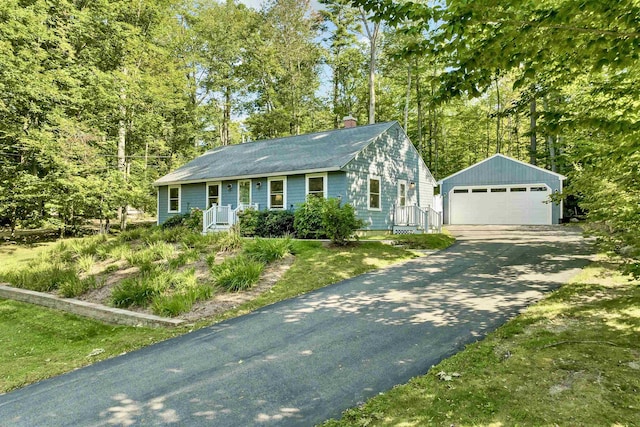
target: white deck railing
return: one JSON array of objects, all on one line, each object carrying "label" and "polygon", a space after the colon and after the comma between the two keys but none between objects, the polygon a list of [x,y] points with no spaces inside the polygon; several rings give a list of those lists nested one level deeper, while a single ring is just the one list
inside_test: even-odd
[{"label": "white deck railing", "polygon": [[394,225],[405,226],[414,226],[426,232],[441,232],[442,222],[441,214],[430,207],[422,208],[416,205],[412,205],[410,206],[395,206],[394,213]]},{"label": "white deck railing", "polygon": [[237,223],[239,213],[247,209],[254,209],[258,211],[259,207],[258,203],[250,204],[241,204],[236,209],[232,209],[230,205],[225,206],[213,204],[211,207],[203,212],[203,233],[220,226],[227,228]]}]

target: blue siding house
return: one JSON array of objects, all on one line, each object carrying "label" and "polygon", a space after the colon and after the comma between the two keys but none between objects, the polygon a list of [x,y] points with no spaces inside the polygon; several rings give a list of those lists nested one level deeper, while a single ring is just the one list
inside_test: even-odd
[{"label": "blue siding house", "polygon": [[445,224],[519,224],[524,225],[547,224],[558,224],[562,218],[562,202],[553,202],[550,195],[562,192],[565,176],[500,154],[496,154],[484,160],[439,181],[442,199]]},{"label": "blue siding house", "polygon": [[294,210],[310,196],[338,198],[354,207],[358,217],[365,220],[365,230],[386,230],[400,232],[423,232],[440,225],[439,217],[432,210],[435,181],[419,154],[397,121],[377,124],[346,127],[342,129],[220,147],[209,151],[156,181],[158,214],[158,225],[174,215],[187,213],[195,207],[206,212],[202,231],[226,228],[235,222],[237,212],[246,209]]}]

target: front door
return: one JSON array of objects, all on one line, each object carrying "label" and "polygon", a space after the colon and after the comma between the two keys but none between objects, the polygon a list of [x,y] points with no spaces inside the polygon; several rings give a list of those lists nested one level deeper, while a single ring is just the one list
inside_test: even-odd
[{"label": "front door", "polygon": [[398,194],[397,205],[400,207],[405,207],[407,202],[407,182],[404,180],[399,180],[398,185]]},{"label": "front door", "polygon": [[212,205],[215,204],[220,207],[220,183],[208,183],[207,186],[207,208],[211,208]]},{"label": "front door", "polygon": [[241,204],[248,205],[251,203],[251,180],[242,180],[238,182],[238,204],[241,205]]}]

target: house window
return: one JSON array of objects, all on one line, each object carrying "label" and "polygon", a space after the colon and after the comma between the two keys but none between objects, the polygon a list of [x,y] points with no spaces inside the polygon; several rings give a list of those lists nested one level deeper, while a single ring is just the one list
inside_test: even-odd
[{"label": "house window", "polygon": [[180,213],[181,186],[168,186],[168,213]]},{"label": "house window", "polygon": [[381,202],[380,177],[370,177],[368,181],[368,208],[371,210],[381,210]]},{"label": "house window", "polygon": [[306,180],[306,192],[308,196],[320,197],[322,198],[326,197],[327,187],[327,174],[315,174],[313,175],[307,175]]},{"label": "house window", "polygon": [[402,180],[400,180],[398,184],[398,204],[401,208],[402,207],[406,206],[407,194],[407,185],[406,181]]},{"label": "house window", "polygon": [[238,182],[238,204],[243,204],[247,205],[251,203],[251,180],[243,180]]},{"label": "house window", "polygon": [[268,189],[269,193],[268,198],[269,203],[268,208],[271,209],[285,209],[286,205],[286,177],[278,177],[276,178],[268,178]]},{"label": "house window", "polygon": [[220,198],[220,183],[208,183],[207,186],[207,201],[206,205],[208,209],[214,204],[219,206],[221,201]]}]

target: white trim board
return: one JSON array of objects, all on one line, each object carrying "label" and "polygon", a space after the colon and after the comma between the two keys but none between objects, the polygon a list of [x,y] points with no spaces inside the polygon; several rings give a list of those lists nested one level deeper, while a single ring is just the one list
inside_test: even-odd
[{"label": "white trim board", "polygon": [[225,177],[214,177],[186,180],[180,180],[163,182],[155,181],[152,186],[157,187],[171,185],[178,185],[193,184],[214,181],[234,181],[248,179],[264,178],[282,176],[301,175],[341,171],[341,168],[336,167],[334,168],[327,168],[303,170],[299,170],[268,173],[244,175]]}]

